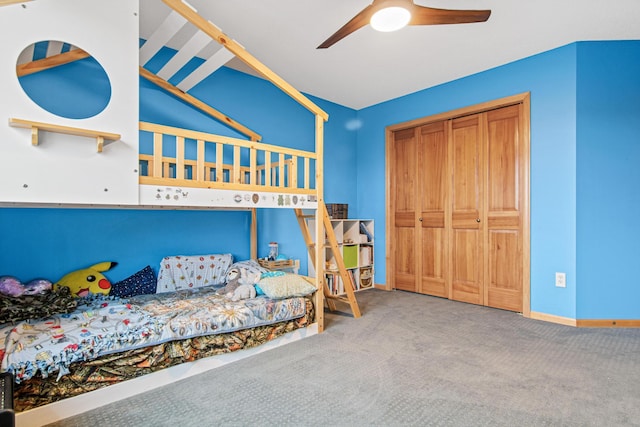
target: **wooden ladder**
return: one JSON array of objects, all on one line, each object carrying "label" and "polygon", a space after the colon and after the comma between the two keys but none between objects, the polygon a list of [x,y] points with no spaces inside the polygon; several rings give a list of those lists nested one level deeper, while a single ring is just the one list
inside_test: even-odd
[{"label": "wooden ladder", "polygon": [[359,318],[361,314],[355,295],[355,286],[352,275],[349,274],[345,266],[341,251],[339,246],[324,202],[318,202],[318,209],[321,210],[325,232],[327,238],[338,268],[345,290],[345,295],[333,295],[329,290],[324,272],[323,274],[324,269],[320,269],[315,265],[316,261],[315,251],[317,246],[323,248],[322,244],[316,245],[309,230],[307,219],[315,218],[315,215],[305,215],[302,209],[294,209],[295,213],[308,249],[309,255],[317,274],[321,274],[320,280],[323,285],[324,296],[328,306],[331,311],[336,311],[335,301],[339,301],[349,304],[354,318]]}]

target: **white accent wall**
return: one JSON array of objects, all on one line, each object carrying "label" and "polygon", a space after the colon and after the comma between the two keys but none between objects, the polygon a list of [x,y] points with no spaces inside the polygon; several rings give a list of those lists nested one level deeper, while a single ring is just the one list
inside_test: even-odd
[{"label": "white accent wall", "polygon": [[[38,203],[138,204],[138,139],[139,77],[138,66],[139,44],[138,0],[39,0],[0,8],[0,202]],[[23,90],[16,75],[16,63],[22,51],[30,44],[46,40],[64,41],[80,47],[90,53],[102,66],[109,77],[111,85],[111,99],[105,110],[93,117],[79,120],[62,118],[46,111],[33,102]],[[97,153],[95,139],[41,131],[39,146],[31,146],[31,130],[8,126],[9,118],[14,118],[120,134],[121,141],[106,142],[102,153]]]}]

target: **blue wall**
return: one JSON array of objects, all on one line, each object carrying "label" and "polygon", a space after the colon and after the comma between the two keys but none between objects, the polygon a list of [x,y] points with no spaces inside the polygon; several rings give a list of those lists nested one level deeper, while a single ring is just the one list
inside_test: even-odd
[{"label": "blue wall", "polygon": [[14,275],[24,282],[40,277],[55,281],[70,271],[89,266],[102,261],[116,261],[119,265],[104,274],[113,282],[121,280],[150,264],[157,273],[161,258],[168,255],[223,253],[231,253],[235,256],[246,256],[249,251],[249,238],[246,232],[251,221],[248,213],[192,211],[85,209],[0,208],[0,275]]},{"label": "blue wall", "polygon": [[[363,125],[358,136],[358,152],[367,154],[359,157],[358,170],[359,179],[358,196],[359,215],[373,216],[376,221],[376,283],[384,283],[386,279],[385,258],[385,198],[384,191],[385,175],[385,127],[391,125],[524,92],[531,92],[531,310],[575,318],[576,208],[576,137],[575,133],[576,67],[576,44],[557,49],[361,110],[358,116]],[[567,272],[567,289],[555,288],[555,271]]]},{"label": "blue wall", "polygon": [[[376,221],[376,284],[386,281],[385,256],[385,127],[391,125],[523,92],[531,92],[531,311],[581,319],[640,319],[639,263],[635,260],[640,227],[635,217],[640,204],[636,186],[640,179],[640,170],[637,166],[640,152],[640,41],[621,42],[582,42],[569,45],[474,75],[361,110],[357,118],[363,123],[358,135],[358,216],[372,216]],[[567,288],[557,288],[553,281],[555,272],[567,272]]]},{"label": "blue wall", "polygon": [[640,166],[640,41],[592,42],[578,44],[577,144],[577,246],[578,318],[592,319],[597,318],[640,319],[640,264],[638,260],[640,233],[638,214],[640,210]]}]

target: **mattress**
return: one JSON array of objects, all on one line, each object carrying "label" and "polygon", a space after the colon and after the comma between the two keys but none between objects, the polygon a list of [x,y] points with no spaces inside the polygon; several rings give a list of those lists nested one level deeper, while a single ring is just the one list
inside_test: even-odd
[{"label": "mattress", "polygon": [[[122,353],[132,355],[138,350],[156,348],[165,344],[224,334],[228,337],[234,332],[285,322],[305,317],[308,311],[306,298],[298,297],[276,300],[264,297],[235,301],[216,294],[215,286],[169,293],[142,295],[124,299],[107,296],[95,296],[78,305],[77,309],[69,313],[56,314],[42,319],[28,320],[6,325],[0,328],[0,347],[5,349],[2,360],[2,370],[12,372],[18,384],[38,376],[44,379],[53,376],[58,380],[69,374],[72,363],[87,362]],[[173,348],[169,353],[176,353],[176,347],[173,343],[167,348]],[[228,342],[224,347],[233,348]]]},{"label": "mattress", "polygon": [[287,333],[310,325],[314,318],[314,308],[311,298],[304,298],[306,312],[301,318],[236,331],[167,342],[153,346],[102,356],[90,361],[74,363],[69,367],[69,373],[57,380],[55,376],[44,378],[39,374],[16,385],[14,393],[14,410],[20,412],[98,389],[130,379],[136,378],[169,367],[224,353],[255,347]]}]

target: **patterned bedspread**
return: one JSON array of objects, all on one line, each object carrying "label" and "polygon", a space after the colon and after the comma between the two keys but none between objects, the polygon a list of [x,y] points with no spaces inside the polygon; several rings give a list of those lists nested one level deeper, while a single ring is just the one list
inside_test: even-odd
[{"label": "patterned bedspread", "polygon": [[106,355],[130,351],[173,341],[231,332],[299,318],[305,315],[306,307],[304,298],[273,300],[262,297],[234,302],[222,296],[216,295],[214,288],[208,287],[169,293],[138,296],[126,299],[99,296],[87,302],[71,313],[55,315],[47,318],[4,326],[0,331],[1,348],[6,349],[2,361],[2,369],[13,372],[18,383],[30,379],[39,373],[43,379],[56,372],[58,379],[68,373],[71,363],[92,360]]},{"label": "patterned bedspread", "polygon": [[258,346],[284,334],[310,325],[316,316],[311,297],[305,297],[306,312],[303,317],[288,321],[232,332],[185,339],[98,357],[90,361],[76,363],[70,366],[70,373],[57,380],[53,375],[47,378],[37,375],[29,380],[16,385],[14,393],[14,409],[20,412],[95,390],[120,382],[139,377],[169,367],[212,356]]}]

